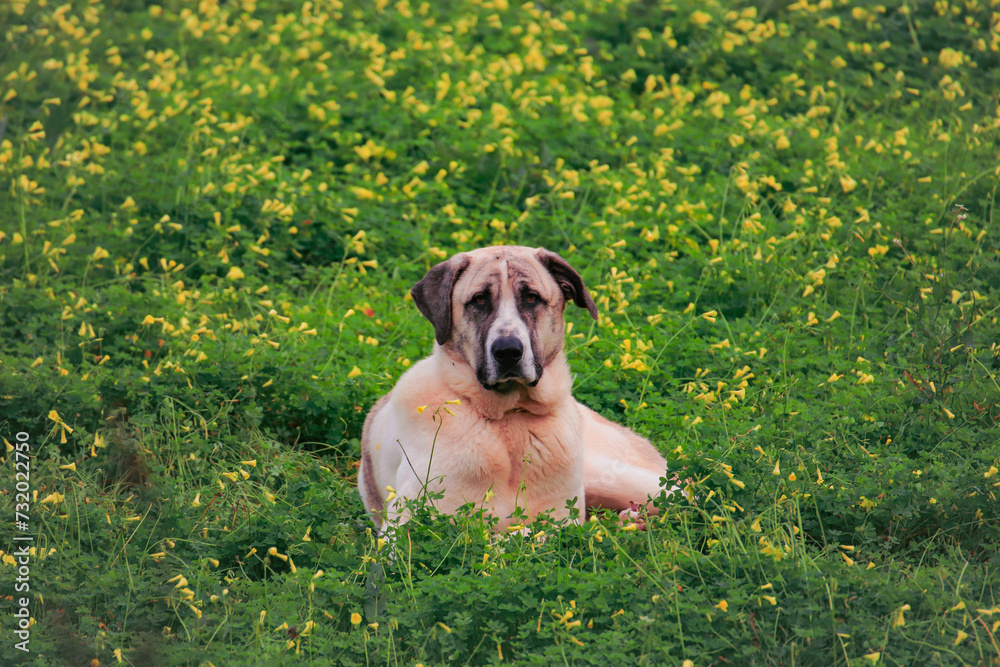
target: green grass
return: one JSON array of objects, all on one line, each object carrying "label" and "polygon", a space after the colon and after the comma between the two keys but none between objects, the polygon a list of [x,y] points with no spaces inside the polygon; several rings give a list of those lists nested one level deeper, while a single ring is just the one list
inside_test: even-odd
[{"label": "green grass", "polygon": [[[997,664],[1000,659],[1000,384],[1000,236],[996,217],[1000,12],[995,2],[822,3],[689,1],[647,2],[287,2],[267,0],[66,3],[10,1],[0,7],[0,430],[7,443],[0,493],[15,504],[15,433],[31,435],[31,655],[12,651],[15,570],[10,540],[0,544],[4,653],[14,664],[253,665],[292,664],[745,664],[822,665]],[[605,515],[578,527],[534,526],[548,536],[498,536],[471,510],[453,520],[418,511],[388,561],[354,488],[364,412],[432,345],[433,331],[405,295],[431,265],[455,252],[500,242],[549,247],[579,268],[601,310],[598,323],[571,311],[567,349],[579,400],[652,439],[697,498],[667,506],[646,532],[623,530]]]}]

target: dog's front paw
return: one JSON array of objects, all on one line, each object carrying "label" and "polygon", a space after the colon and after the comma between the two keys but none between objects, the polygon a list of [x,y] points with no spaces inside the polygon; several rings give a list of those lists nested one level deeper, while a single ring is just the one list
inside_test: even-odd
[{"label": "dog's front paw", "polygon": [[619,511],[619,524],[622,525],[624,530],[646,530],[646,516],[642,506],[633,501],[629,501],[629,508]]}]

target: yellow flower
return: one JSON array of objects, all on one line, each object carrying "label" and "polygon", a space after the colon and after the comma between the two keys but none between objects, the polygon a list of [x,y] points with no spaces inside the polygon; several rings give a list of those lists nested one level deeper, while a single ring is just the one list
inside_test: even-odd
[{"label": "yellow flower", "polygon": [[867,251],[870,256],[874,258],[878,256],[884,256],[888,251],[888,246],[876,244],[874,247],[870,247]]},{"label": "yellow flower", "polygon": [[706,12],[700,11],[696,11],[692,13],[690,18],[691,22],[697,25],[705,25],[712,21],[712,16]]},{"label": "yellow flower", "polygon": [[362,618],[360,614],[356,612],[351,614],[351,621],[352,625],[357,626],[362,622]]},{"label": "yellow flower", "polygon": [[718,604],[714,605],[714,607],[719,609],[724,612],[728,612],[728,602],[725,600],[721,600]]},{"label": "yellow flower", "polygon": [[958,67],[964,62],[964,55],[962,52],[954,50],[950,48],[943,48],[939,55],[939,63],[946,68],[953,68]]},{"label": "yellow flower", "polygon": [[347,376],[349,378],[353,378],[358,376],[361,374],[361,370],[357,367],[359,366],[354,366]]},{"label": "yellow flower", "polygon": [[246,276],[243,272],[239,267],[233,266],[228,273],[226,277],[230,280],[236,280],[244,278]]},{"label": "yellow flower", "polygon": [[910,605],[906,604],[900,607],[895,616],[892,623],[893,627],[900,627],[905,625],[905,620],[903,616],[903,611],[910,611]]}]

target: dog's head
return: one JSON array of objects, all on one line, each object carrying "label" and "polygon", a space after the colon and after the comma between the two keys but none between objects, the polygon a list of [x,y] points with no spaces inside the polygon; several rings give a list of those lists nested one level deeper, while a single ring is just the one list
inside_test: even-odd
[{"label": "dog's head", "polygon": [[411,294],[421,313],[434,325],[436,340],[453,356],[460,356],[473,368],[480,383],[489,390],[507,392],[521,386],[536,386],[545,368],[557,355],[564,343],[564,308],[569,301],[586,309],[596,320],[597,310],[578,273],[559,255],[548,250],[514,246],[495,246],[458,254],[434,267],[413,287]]}]

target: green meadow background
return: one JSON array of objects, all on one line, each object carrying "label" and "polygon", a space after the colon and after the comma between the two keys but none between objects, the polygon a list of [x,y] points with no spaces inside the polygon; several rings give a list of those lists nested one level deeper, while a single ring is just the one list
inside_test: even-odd
[{"label": "green meadow background", "polygon": [[[15,651],[13,541],[0,543],[3,662],[36,665],[741,665],[988,665],[1000,663],[1000,324],[1000,218],[1000,4],[995,0],[875,2],[756,0],[509,1],[169,0],[6,0],[0,7],[0,425],[4,535],[13,536],[17,432],[30,437],[31,654]],[[557,250],[581,272],[600,310],[596,324],[577,308],[567,312],[567,349],[579,400],[652,439],[694,497],[667,504],[646,531],[624,529],[613,516],[596,515],[582,526],[536,525],[531,535],[495,536],[490,521],[468,507],[455,521],[420,510],[391,550],[377,539],[354,487],[365,411],[432,345],[433,331],[406,295],[428,268],[456,251],[514,242]]]}]

